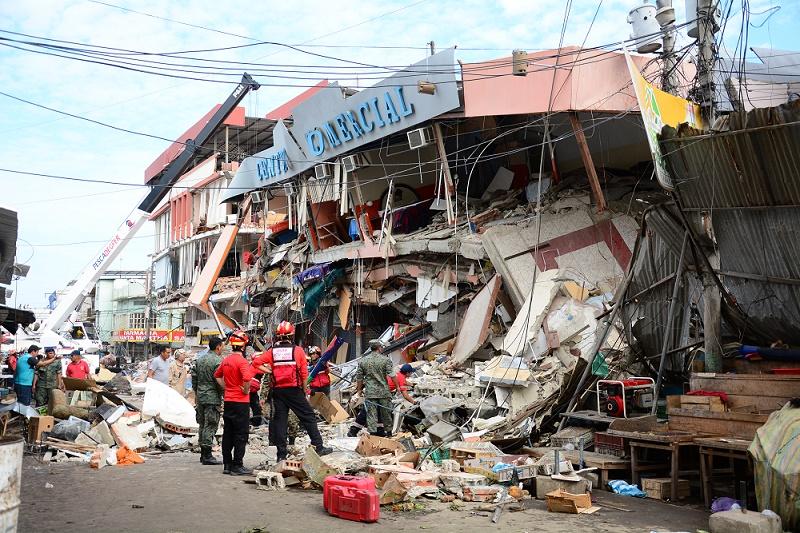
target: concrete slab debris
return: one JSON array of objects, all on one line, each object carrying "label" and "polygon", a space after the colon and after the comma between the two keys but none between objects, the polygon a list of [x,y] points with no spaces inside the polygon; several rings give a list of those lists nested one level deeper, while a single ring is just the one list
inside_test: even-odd
[{"label": "concrete slab debris", "polygon": [[559,270],[547,270],[538,274],[534,286],[528,290],[527,296],[519,310],[518,314],[508,331],[504,340],[502,351],[512,356],[532,356],[530,346],[536,339],[539,334],[540,328],[554,298],[559,291],[560,283],[557,279],[559,275]]},{"label": "concrete slab debris", "polygon": [[468,360],[484,343],[488,336],[489,325],[494,312],[495,304],[502,280],[501,276],[495,275],[486,284],[473,299],[468,307],[461,324],[451,356],[451,361],[456,364],[461,364]]}]

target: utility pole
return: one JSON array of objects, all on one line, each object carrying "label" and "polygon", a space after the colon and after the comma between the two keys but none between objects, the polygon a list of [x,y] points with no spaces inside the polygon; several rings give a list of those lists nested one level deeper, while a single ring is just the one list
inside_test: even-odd
[{"label": "utility pole", "polygon": [[698,33],[697,86],[693,95],[694,99],[700,103],[703,117],[710,129],[715,117],[715,87],[713,73],[717,55],[717,48],[715,40],[715,33],[719,31],[718,18],[717,0],[697,0],[697,25]]},{"label": "utility pole", "polygon": [[149,359],[151,352],[151,341],[150,343],[151,329],[152,303],[152,289],[153,285],[152,281],[154,264],[151,255],[151,261],[150,266],[147,272],[147,277],[145,281],[146,298],[145,321],[144,356],[145,360]]},{"label": "utility pole", "polygon": [[[716,99],[714,79],[714,68],[717,58],[717,47],[714,36],[719,30],[719,21],[718,0],[697,0],[697,36],[698,40],[697,77],[697,86],[692,96],[700,104],[703,117],[708,129],[712,128],[716,112]],[[721,305],[722,295],[715,279],[716,273],[720,266],[719,256],[713,250],[706,253],[708,260],[707,264],[713,270],[704,272],[703,281],[703,298],[704,308],[703,315],[704,331],[705,368],[706,372],[718,372],[722,371],[721,346]]]},{"label": "utility pole", "polygon": [[675,11],[672,5],[672,0],[657,0],[657,9],[656,18],[662,30],[662,53],[661,55],[663,63],[662,76],[662,90],[669,93],[674,94],[677,89],[677,75],[676,71],[677,59],[674,53],[674,49],[676,40],[675,19]]}]

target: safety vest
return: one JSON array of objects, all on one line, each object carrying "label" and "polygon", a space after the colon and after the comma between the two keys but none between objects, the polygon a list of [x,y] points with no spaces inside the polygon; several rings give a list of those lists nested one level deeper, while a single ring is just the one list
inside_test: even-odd
[{"label": "safety vest", "polygon": [[289,346],[272,346],[272,363],[273,387],[278,388],[303,387],[295,354],[296,346],[293,345]]}]

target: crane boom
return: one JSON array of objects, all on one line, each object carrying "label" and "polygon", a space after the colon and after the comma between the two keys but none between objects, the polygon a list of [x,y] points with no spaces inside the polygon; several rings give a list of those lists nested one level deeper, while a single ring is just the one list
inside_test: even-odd
[{"label": "crane boom", "polygon": [[56,333],[89,293],[94,285],[125,247],[171,189],[192,163],[200,147],[210,139],[216,130],[251,90],[257,90],[260,86],[248,73],[244,73],[240,82],[229,96],[193,140],[188,140],[180,154],[165,167],[158,178],[151,183],[151,189],[139,204],[120,226],[114,235],[100,250],[98,254],[92,257],[90,263],[86,266],[68,292],[61,300],[43,325],[43,333],[51,332]]}]

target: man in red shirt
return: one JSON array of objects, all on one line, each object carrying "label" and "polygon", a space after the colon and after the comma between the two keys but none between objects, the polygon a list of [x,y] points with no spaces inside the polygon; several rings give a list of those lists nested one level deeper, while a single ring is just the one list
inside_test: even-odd
[{"label": "man in red shirt", "polygon": [[229,336],[232,351],[220,364],[214,374],[215,379],[224,390],[224,405],[223,416],[224,424],[222,441],[223,469],[223,474],[240,475],[247,475],[252,474],[251,470],[244,467],[243,460],[248,439],[250,414],[250,389],[253,370],[243,355],[250,338],[246,334],[238,329]]},{"label": "man in red shirt", "polygon": [[400,369],[396,374],[397,386],[391,376],[387,376],[387,381],[391,392],[395,393],[398,387],[401,394],[405,400],[413,404],[419,403],[417,400],[410,396],[406,382],[407,377],[415,371],[413,365],[407,364],[402,365]]},{"label": "man in red shirt", "polygon": [[[329,370],[329,363],[325,363],[323,367],[319,371],[310,382],[310,388],[312,393],[322,393],[330,397],[330,390],[331,382]],[[312,346],[308,351],[310,360],[309,368],[312,369],[316,365],[322,354],[320,347],[316,346]]]},{"label": "man in red shirt", "polygon": [[66,372],[66,376],[70,378],[81,379],[88,379],[90,375],[90,370],[87,362],[83,360],[79,350],[73,350],[71,353],[71,362],[67,365]]},{"label": "man in red shirt", "polygon": [[254,360],[253,364],[259,372],[263,372],[271,377],[271,392],[274,411],[270,428],[271,435],[278,450],[277,459],[281,461],[287,459],[287,435],[289,410],[293,411],[311,439],[311,443],[320,456],[329,454],[334,450],[325,447],[317,425],[315,414],[307,399],[308,391],[305,386],[308,375],[307,361],[305,353],[302,348],[294,344],[294,325],[286,321],[280,323],[276,331],[276,344]]}]

